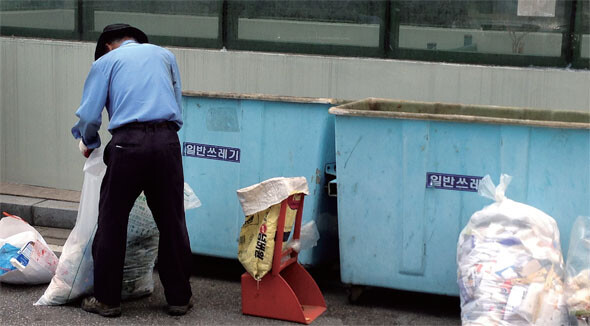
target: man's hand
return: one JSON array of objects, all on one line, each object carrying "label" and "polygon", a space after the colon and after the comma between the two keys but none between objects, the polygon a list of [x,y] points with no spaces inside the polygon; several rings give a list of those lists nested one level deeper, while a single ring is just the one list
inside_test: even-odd
[{"label": "man's hand", "polygon": [[80,138],[79,147],[79,148],[83,156],[87,158],[89,157],[93,150],[94,149],[88,149],[86,145],[85,145],[81,139]]}]

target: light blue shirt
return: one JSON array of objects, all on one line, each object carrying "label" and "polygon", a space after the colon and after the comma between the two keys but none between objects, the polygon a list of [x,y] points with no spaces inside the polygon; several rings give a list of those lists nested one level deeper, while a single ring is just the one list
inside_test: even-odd
[{"label": "light blue shirt", "polygon": [[100,147],[101,143],[98,131],[101,125],[101,111],[106,106],[109,117],[109,123],[108,130],[111,131],[126,124],[136,122],[152,122],[171,121],[176,123],[180,128],[182,124],[181,85],[180,76],[175,57],[170,51],[161,47],[147,43],[141,44],[131,40],[127,40],[119,47],[107,53],[94,62],[85,83],[81,103],[76,113],[80,120],[70,131],[76,139],[81,138],[86,146],[90,149]]}]

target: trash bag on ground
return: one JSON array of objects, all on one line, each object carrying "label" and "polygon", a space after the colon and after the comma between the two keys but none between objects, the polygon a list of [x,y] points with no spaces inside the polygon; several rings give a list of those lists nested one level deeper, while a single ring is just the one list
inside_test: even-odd
[{"label": "trash bag on ground", "polygon": [[[272,260],[274,252],[276,229],[282,201],[295,194],[309,194],[306,177],[299,177],[289,178],[280,177],[270,179],[236,191],[245,215],[245,221],[241,229],[238,247],[238,258],[248,273],[256,280],[262,279],[272,267]],[[297,210],[290,208],[287,204],[285,219],[283,251],[287,246],[287,240],[293,227],[296,216]]]},{"label": "trash bag on ground", "polygon": [[129,215],[129,220],[127,232],[127,239],[126,252],[123,270],[123,276],[121,296],[123,300],[136,298],[151,294],[154,288],[153,279],[152,275],[158,250],[159,236],[158,230],[152,215],[147,205],[145,196],[142,192],[136,200]]},{"label": "trash bag on ground", "polygon": [[[84,180],[76,223],[64,245],[57,268],[56,273],[42,297],[34,305],[60,305],[90,294],[93,290],[93,270],[92,245],[97,227],[98,211],[100,188],[106,169],[102,156],[102,149],[96,149],[91,154],[84,166]],[[121,299],[130,299],[152,294],[154,285],[152,275],[158,250],[159,232],[147,204],[145,196],[143,192],[136,200],[129,216],[126,251],[123,274]],[[185,207],[199,207],[201,204],[191,188],[185,182]]]},{"label": "trash bag on ground", "polygon": [[5,213],[6,216],[0,220],[0,282],[15,284],[39,284],[48,283],[55,273],[58,262],[58,258],[55,254],[49,247],[39,232],[18,216],[12,215]]},{"label": "trash bag on ground", "polygon": [[461,317],[463,325],[564,325],[568,322],[564,296],[564,265],[561,251],[558,226],[553,218],[538,209],[506,198],[505,191],[511,179],[509,175],[502,175],[499,186],[495,187],[488,175],[480,181],[479,191],[480,195],[493,199],[494,203],[473,214],[468,223],[459,236],[457,250],[458,280],[461,304]]},{"label": "trash bag on ground", "polygon": [[590,317],[590,216],[579,216],[575,222],[571,232],[566,267],[566,300],[569,313],[572,317],[586,320],[585,323]]},{"label": "trash bag on ground", "polygon": [[[123,300],[136,298],[151,294],[154,288],[154,284],[152,275],[158,251],[159,237],[159,232],[147,203],[144,193],[141,193],[136,200],[130,213],[127,234],[126,254],[124,263],[123,274],[123,284],[121,296]],[[192,189],[187,183],[184,183],[184,210],[200,207],[201,202]]]}]

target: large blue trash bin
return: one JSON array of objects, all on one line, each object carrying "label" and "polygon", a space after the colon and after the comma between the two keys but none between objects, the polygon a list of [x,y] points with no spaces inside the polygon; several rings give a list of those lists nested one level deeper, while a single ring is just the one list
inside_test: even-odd
[{"label": "large blue trash bin", "polygon": [[456,256],[456,247],[459,234],[472,214],[492,202],[474,192],[478,178],[489,174],[497,185],[501,173],[512,175],[513,179],[507,190],[507,197],[540,209],[553,217],[558,223],[564,257],[567,251],[571,226],[577,215],[590,215],[590,113],[475,106],[449,105],[373,99],[368,99],[329,109],[335,116],[339,239],[342,282],[356,285],[365,285],[458,296]]},{"label": "large blue trash bin", "polygon": [[194,189],[203,204],[199,209],[187,211],[186,221],[193,253],[228,258],[237,258],[239,232],[245,218],[235,191],[274,177],[306,176],[310,192],[306,198],[303,213],[303,224],[314,219],[319,229],[321,237],[317,247],[303,252],[299,255],[301,263],[311,265],[337,258],[337,241],[336,198],[329,198],[325,189],[327,182],[324,173],[327,164],[335,164],[334,135],[334,117],[328,113],[333,100],[249,95],[198,93],[185,93],[183,97],[183,111],[184,125],[179,134],[183,151],[183,162],[185,179]]}]

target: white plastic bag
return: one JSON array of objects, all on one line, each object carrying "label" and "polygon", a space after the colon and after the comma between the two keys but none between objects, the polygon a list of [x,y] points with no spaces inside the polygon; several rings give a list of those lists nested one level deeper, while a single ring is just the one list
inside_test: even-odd
[{"label": "white plastic bag", "polygon": [[304,250],[310,249],[316,246],[320,236],[319,232],[316,225],[315,221],[312,220],[302,226],[300,232],[300,236],[299,240],[293,240],[293,238],[289,239],[287,246],[289,248],[293,248],[296,252],[300,252]]},{"label": "white plastic bag", "polygon": [[39,284],[48,283],[54,275],[58,262],[58,258],[49,247],[39,232],[19,217],[12,215],[8,215],[0,220],[0,282],[16,284]]},{"label": "white plastic bag", "polygon": [[106,171],[102,158],[102,148],[94,150],[86,161],[84,167],[84,179],[76,223],[65,243],[60,258],[56,273],[44,294],[34,305],[54,305],[63,304],[92,292],[93,278],[92,241],[97,227],[98,201],[102,179]]},{"label": "white plastic bag", "polygon": [[489,176],[484,177],[480,182],[479,191],[480,195],[493,199],[494,203],[473,214],[460,235],[457,248],[458,281],[461,303],[461,316],[463,325],[561,325],[567,323],[563,282],[563,260],[560,247],[559,231],[555,220],[536,208],[505,198],[505,191],[512,177],[503,174],[498,188],[494,186]]},{"label": "white plastic bag", "polygon": [[[102,149],[96,149],[91,154],[84,166],[84,180],[76,224],[65,243],[59,262],[56,273],[44,294],[34,305],[56,305],[63,304],[91,293],[93,289],[93,270],[92,245],[97,226],[99,196],[102,179],[106,171],[102,156]],[[143,192],[135,202],[129,217],[126,253],[123,274],[122,299],[126,299],[144,296],[153,292],[153,281],[152,274],[158,249],[159,233],[147,204]],[[190,187],[185,182],[185,206],[200,207],[200,202]]]},{"label": "white plastic bag", "polygon": [[200,200],[196,195],[191,187],[185,182],[184,185],[184,207],[185,211],[191,209],[200,207],[202,204]]},{"label": "white plastic bag", "polygon": [[590,318],[590,216],[579,216],[576,220],[572,229],[570,239],[566,268],[566,300],[570,315],[579,318]]}]

